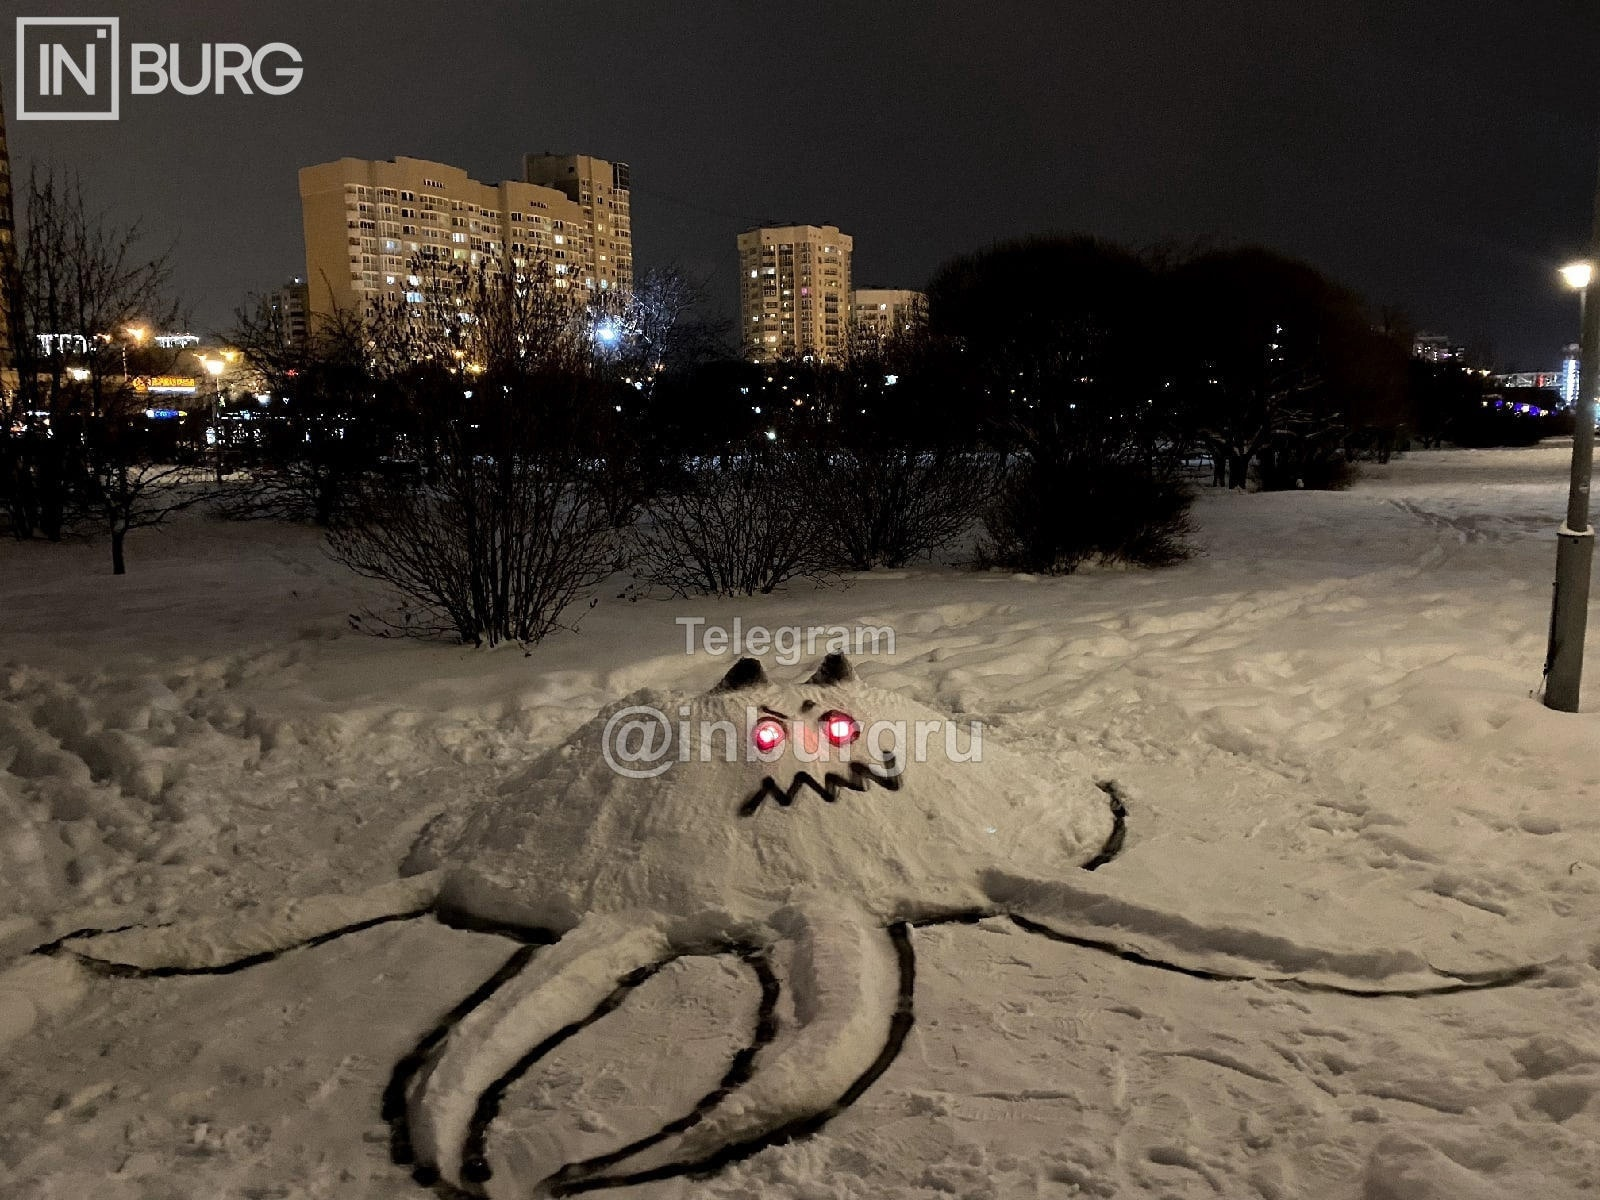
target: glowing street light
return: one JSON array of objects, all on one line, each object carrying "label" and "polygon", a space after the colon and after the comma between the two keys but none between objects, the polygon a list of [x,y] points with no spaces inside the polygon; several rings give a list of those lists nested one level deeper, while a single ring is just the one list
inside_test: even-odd
[{"label": "glowing street light", "polygon": [[593,333],[594,340],[600,345],[608,350],[616,347],[621,340],[622,332],[620,325],[615,319],[605,318],[596,323]]},{"label": "glowing street light", "polygon": [[[146,337],[149,336],[150,331],[148,327],[133,325],[123,327],[123,333],[134,342],[136,346],[142,348]],[[124,378],[128,378],[128,353],[126,341],[121,344],[122,369]]]},{"label": "glowing street light", "polygon": [[1561,268],[1560,273],[1568,287],[1581,292],[1587,289],[1593,281],[1594,273],[1594,265],[1587,261],[1580,260],[1571,263]]}]

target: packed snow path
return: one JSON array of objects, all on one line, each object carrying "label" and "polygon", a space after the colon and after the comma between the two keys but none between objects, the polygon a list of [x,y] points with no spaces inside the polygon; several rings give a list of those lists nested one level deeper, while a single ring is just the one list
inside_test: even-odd
[{"label": "packed snow path", "polygon": [[[1176,976],[990,922],[916,929],[916,1027],[881,1079],[815,1138],[767,1150],[703,1183],[655,1182],[614,1195],[1061,1195],[1424,1197],[1586,1194],[1596,1176],[1595,802],[1600,796],[1594,717],[1556,718],[1528,700],[1542,655],[1553,528],[1561,509],[1561,456],[1545,451],[1413,456],[1342,496],[1205,497],[1199,512],[1210,556],[1170,572],[1031,581],[925,571],[740,605],[601,605],[578,636],[542,647],[532,659],[370,642],[339,633],[350,590],[295,532],[203,528],[199,545],[148,540],[147,571],[110,607],[89,550],[0,550],[10,630],[0,706],[6,878],[20,880],[2,934],[10,954],[126,911],[211,916],[282,896],[358,890],[386,879],[423,822],[447,802],[483,797],[609,699],[642,684],[687,688],[704,680],[708,659],[684,656],[676,615],[777,624],[894,624],[898,653],[872,665],[871,682],[983,719],[1073,776],[1120,779],[1139,818],[1107,884],[1137,903],[1185,912],[1201,930],[1266,918],[1308,945],[1459,948],[1453,971],[1568,956],[1560,970],[1515,988],[1417,1000],[1378,1001]],[[414,922],[385,925],[228,976],[94,984],[82,1009],[9,1047],[0,1191],[22,1195],[414,1195],[377,1117],[391,1067],[507,954],[499,938]],[[657,973],[506,1090],[485,1151],[508,1189],[557,1142],[569,1161],[602,1156],[655,1130],[662,1109],[714,1093],[756,1027],[763,988],[743,961],[691,956]]]}]

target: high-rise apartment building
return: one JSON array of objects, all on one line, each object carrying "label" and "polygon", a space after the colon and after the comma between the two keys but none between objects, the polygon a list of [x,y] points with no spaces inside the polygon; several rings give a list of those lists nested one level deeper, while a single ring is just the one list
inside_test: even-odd
[{"label": "high-rise apartment building", "polygon": [[765,362],[788,358],[831,360],[843,356],[848,343],[853,239],[834,226],[795,225],[752,229],[738,236],[741,289],[741,343],[748,359]]},{"label": "high-rise apartment building", "polygon": [[852,323],[858,333],[880,339],[905,331],[926,303],[924,293],[908,289],[860,288],[851,292],[851,313]]},{"label": "high-rise apartment building", "polygon": [[[517,267],[548,259],[558,287],[604,290],[619,286],[612,220],[605,221],[606,261],[599,262],[596,235],[582,201],[555,187],[519,181],[486,184],[471,178],[463,169],[429,161],[400,157],[388,162],[348,158],[300,169],[299,178],[306,246],[310,314],[314,317],[339,308],[364,307],[384,295],[415,295],[420,281],[410,269],[416,256],[435,262],[474,265],[486,261]],[[610,213],[616,197],[607,193],[599,205],[591,187],[590,208]],[[631,234],[626,277],[631,284]]]},{"label": "high-rise apartment building", "polygon": [[290,279],[272,294],[269,300],[271,312],[282,332],[286,344],[295,347],[304,347],[310,331],[309,289],[304,279],[298,276]]},{"label": "high-rise apartment building", "polygon": [[591,263],[590,270],[602,288],[631,291],[634,279],[631,221],[631,177],[629,165],[581,155],[557,155],[548,153],[524,156],[524,181],[560,191],[580,206],[588,223],[584,247]]}]

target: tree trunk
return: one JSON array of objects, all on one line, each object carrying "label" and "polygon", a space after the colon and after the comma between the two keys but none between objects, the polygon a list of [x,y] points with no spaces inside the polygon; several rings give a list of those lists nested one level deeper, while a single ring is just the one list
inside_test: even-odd
[{"label": "tree trunk", "polygon": [[126,574],[124,551],[125,530],[113,528],[111,535],[113,574],[119,576]]},{"label": "tree trunk", "polygon": [[1242,453],[1230,453],[1228,459],[1228,484],[1230,488],[1245,490],[1247,486],[1248,472],[1253,455],[1246,451]]}]

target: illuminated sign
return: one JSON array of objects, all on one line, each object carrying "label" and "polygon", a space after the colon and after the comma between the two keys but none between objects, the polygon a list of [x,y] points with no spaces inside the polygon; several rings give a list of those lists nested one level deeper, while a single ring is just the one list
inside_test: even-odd
[{"label": "illuminated sign", "polygon": [[198,380],[193,377],[179,376],[149,376],[136,378],[133,382],[134,391],[139,394],[160,395],[194,395],[198,390]]},{"label": "illuminated sign", "polygon": [[83,334],[49,333],[42,333],[36,335],[42,351],[46,355],[71,353],[87,353],[89,346],[88,340]]}]

